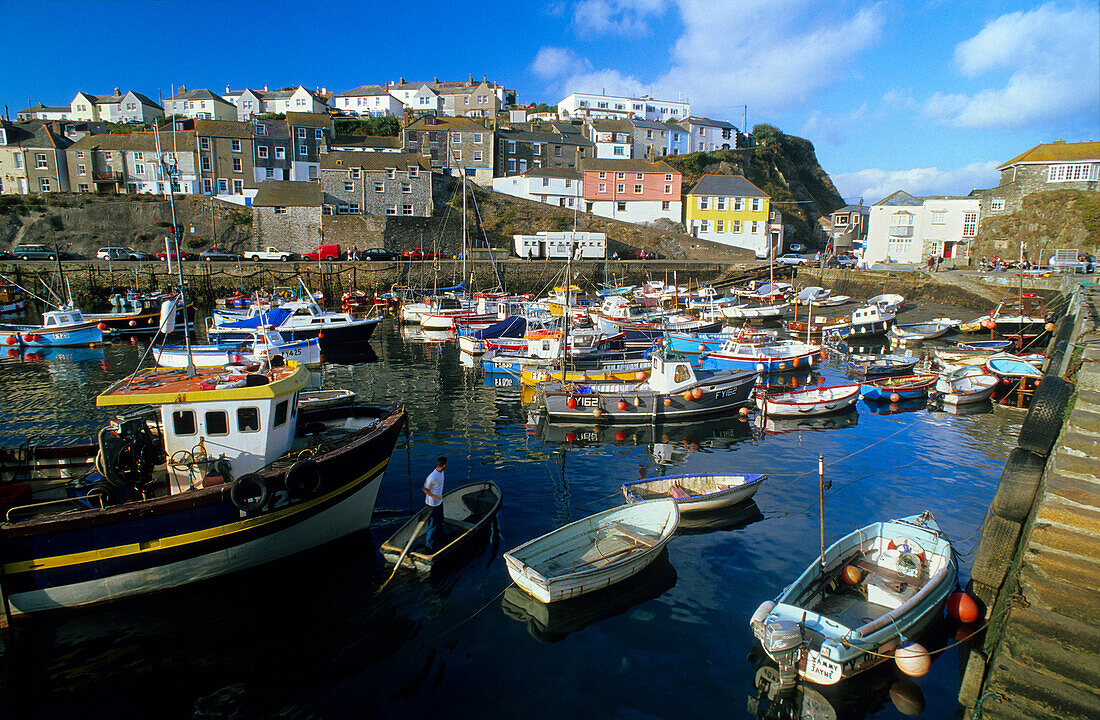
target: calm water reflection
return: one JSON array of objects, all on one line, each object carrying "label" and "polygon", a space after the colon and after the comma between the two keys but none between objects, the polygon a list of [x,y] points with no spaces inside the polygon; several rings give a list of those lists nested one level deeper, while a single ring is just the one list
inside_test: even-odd
[{"label": "calm water reflection", "polygon": [[[796,576],[817,553],[817,456],[822,452],[833,487],[826,500],[828,539],[872,521],[931,509],[952,538],[967,538],[983,516],[1023,415],[1010,409],[958,416],[917,406],[858,406],[855,412],[822,422],[779,422],[758,429],[738,419],[653,427],[556,426],[528,416],[517,387],[497,387],[460,362],[455,346],[406,338],[389,322],[379,328],[370,348],[356,348],[325,367],[323,384],[353,388],[364,400],[405,405],[411,415],[410,439],[394,451],[370,532],[269,568],[169,594],[21,627],[3,656],[2,695],[5,717],[402,718],[431,716],[680,718],[746,716],[746,707],[767,717],[768,702],[758,702],[761,666],[746,622],[751,612]],[[709,518],[677,535],[658,565],[629,584],[560,608],[539,607],[511,588],[501,553],[530,538],[620,501],[619,483],[644,475],[691,471],[762,472],[770,476],[752,504],[730,517]],[[102,350],[65,351],[49,358],[0,357],[0,441],[11,446],[32,439],[83,439],[107,417],[93,406],[96,394],[134,367],[145,346],[120,342]],[[417,487],[439,454],[449,455],[448,486],[489,478],[506,494],[496,533],[458,570],[428,578],[400,576],[379,595],[375,590],[387,574],[374,549],[423,499]],[[953,717],[960,670],[957,652],[951,649],[917,683],[928,717]],[[870,678],[850,695],[878,698],[856,704],[855,717],[896,717],[893,676]],[[825,378],[839,375],[827,364]]]}]

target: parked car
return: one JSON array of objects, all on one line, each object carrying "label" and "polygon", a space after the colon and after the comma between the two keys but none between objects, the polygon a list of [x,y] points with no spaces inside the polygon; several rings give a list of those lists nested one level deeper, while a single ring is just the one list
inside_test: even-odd
[{"label": "parked car", "polygon": [[856,259],[850,256],[844,255],[836,255],[830,257],[827,263],[827,265],[831,267],[848,268],[855,268],[857,264]]},{"label": "parked car", "polygon": [[340,256],[339,246],[335,244],[321,244],[312,250],[303,254],[303,258],[307,260],[337,260]]},{"label": "parked car", "polygon": [[210,249],[204,250],[200,253],[200,257],[207,262],[214,261],[236,261],[241,259],[240,255],[233,253],[221,248],[215,247],[211,247]]},{"label": "parked car", "polygon": [[117,261],[140,260],[150,260],[156,258],[151,254],[135,250],[129,247],[105,247],[97,249],[96,259]]},{"label": "parked car", "polygon": [[425,250],[421,247],[403,251],[403,258],[410,260],[433,260],[437,256],[435,252]]},{"label": "parked car", "polygon": [[787,253],[776,258],[776,262],[780,264],[800,266],[808,265],[809,260],[799,253]]},{"label": "parked car", "polygon": [[394,252],[387,251],[383,248],[370,248],[370,249],[359,251],[356,256],[356,260],[367,261],[397,261],[398,255]]},{"label": "parked car", "polygon": [[127,248],[130,254],[130,260],[143,261],[155,260],[157,259],[155,255],[147,252],[135,250]]},{"label": "parked car", "polygon": [[[173,260],[177,260],[186,261],[195,259],[195,254],[180,250],[177,257],[176,251],[172,251],[171,256]],[[165,250],[160,250],[155,254],[157,259],[161,261],[167,261],[169,257],[169,253]]]},{"label": "parked car", "polygon": [[15,257],[21,260],[37,260],[41,259],[52,260],[56,260],[58,256],[56,251],[41,244],[24,244],[22,245],[16,245],[13,249],[13,253]]}]

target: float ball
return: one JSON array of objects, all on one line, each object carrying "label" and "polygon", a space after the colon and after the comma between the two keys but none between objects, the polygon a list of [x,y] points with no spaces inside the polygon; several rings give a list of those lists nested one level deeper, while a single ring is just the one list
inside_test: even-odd
[{"label": "float ball", "polygon": [[665,407],[671,406],[672,403],[671,398],[666,397],[663,402],[664,406],[667,406]]},{"label": "float ball", "polygon": [[706,345],[701,343],[700,343],[698,347],[700,353],[702,353],[706,351]]},{"label": "float ball", "polygon": [[617,404],[617,408],[619,411],[623,411],[627,410],[628,406],[628,405],[624,400],[620,400]]},{"label": "float ball", "polygon": [[626,435],[624,431],[620,430],[616,432],[615,439],[618,442],[622,442],[626,440]]},{"label": "float ball", "polygon": [[648,373],[645,371],[637,371],[634,378],[638,381],[644,381],[648,377]]},{"label": "float ball", "polygon": [[597,418],[601,417],[603,411],[599,408],[594,408],[592,412],[593,416]]},{"label": "float ball", "polygon": [[138,324],[136,320],[130,320],[128,323],[129,327],[133,328],[137,326],[137,324]]},{"label": "float ball", "polygon": [[18,342],[15,336],[14,335],[10,335],[5,338],[5,343],[9,345],[13,345],[17,343]]},{"label": "float ball", "polygon": [[897,666],[903,673],[912,677],[921,677],[927,674],[930,668],[931,659],[927,650],[920,643],[909,642],[895,650],[894,655]]},{"label": "float ball", "polygon": [[18,349],[14,348],[7,348],[7,356],[12,358],[17,357],[19,353]]},{"label": "float ball", "polygon": [[97,328],[101,331],[106,331],[108,326],[104,322],[100,322],[97,326]]},{"label": "float ball", "polygon": [[964,623],[970,623],[976,621],[979,616],[979,610],[977,605],[973,599],[965,592],[956,592],[949,597],[946,607],[949,616]]},{"label": "float ball", "polygon": [[1055,329],[1055,325],[1052,323],[1048,323],[1044,326],[1047,333],[1053,333]]},{"label": "float ball", "polygon": [[699,388],[692,389],[692,395],[694,399],[700,399],[703,395],[703,391]]},{"label": "float ball", "polygon": [[889,399],[893,403],[897,403],[900,401],[901,397],[898,393],[894,393],[892,394],[891,394]]},{"label": "float ball", "polygon": [[693,400],[693,395],[691,391],[685,391],[683,395],[683,398],[685,402],[689,402]]},{"label": "float ball", "polygon": [[749,413],[749,411],[747,407],[742,407],[739,411],[739,415],[742,417],[747,417]]},{"label": "float ball", "polygon": [[847,565],[843,570],[841,576],[842,581],[850,586],[857,586],[863,577],[859,569],[851,565]]},{"label": "float ball", "polygon": [[566,404],[567,408],[571,410],[577,407],[577,400],[571,397],[567,399]]},{"label": "float ball", "polygon": [[756,366],[756,371],[759,373],[763,373],[765,369],[765,367],[763,363],[758,363]]},{"label": "float ball", "polygon": [[575,434],[571,432],[570,432],[566,434],[565,438],[566,442],[571,443],[575,442],[576,438]]}]

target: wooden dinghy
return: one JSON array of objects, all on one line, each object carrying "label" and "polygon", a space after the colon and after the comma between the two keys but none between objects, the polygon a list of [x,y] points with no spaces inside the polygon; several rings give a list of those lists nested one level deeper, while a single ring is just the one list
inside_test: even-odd
[{"label": "wooden dinghy", "polygon": [[615,584],[638,573],[656,558],[672,536],[679,522],[679,506],[671,499],[658,499],[617,507],[566,525],[525,543],[504,554],[508,571],[516,585],[540,601],[548,603],[580,596]]},{"label": "wooden dinghy", "polygon": [[672,498],[679,506],[681,514],[706,512],[732,506],[749,500],[768,477],[762,474],[689,474],[665,476],[622,483],[622,493],[629,504],[659,498]]},{"label": "wooden dinghy", "polygon": [[941,394],[944,403],[957,405],[980,402],[989,398],[992,394],[1000,381],[996,376],[979,372],[952,376],[940,377],[935,387],[936,392]]},{"label": "wooden dinghy", "polygon": [[758,399],[758,403],[768,416],[803,416],[822,415],[847,410],[859,399],[861,384],[855,383],[833,386],[809,387],[776,394],[765,395]]},{"label": "wooden dinghy", "polygon": [[956,326],[944,323],[929,322],[921,323],[895,325],[889,329],[889,335],[896,340],[905,343],[912,343],[939,338]]},{"label": "wooden dinghy", "polygon": [[493,481],[484,481],[462,486],[443,495],[444,529],[447,535],[445,544],[434,552],[428,551],[425,542],[427,525],[423,522],[426,518],[427,508],[414,515],[381,545],[380,550],[385,561],[391,564],[396,563],[411,542],[411,548],[402,560],[402,566],[427,572],[444,559],[451,556],[467,542],[480,534],[495,516],[502,502],[501,489]]},{"label": "wooden dinghy", "polygon": [[824,552],[823,564],[817,557],[775,600],[762,603],[751,618],[750,626],[768,656],[779,665],[780,687],[792,687],[799,675],[812,682],[831,685],[890,659],[889,645],[919,634],[942,616],[942,606],[955,586],[958,574],[949,539],[943,534],[929,511],[923,514],[875,523],[859,529],[840,539]]},{"label": "wooden dinghy", "polygon": [[907,373],[911,372],[920,358],[910,355],[885,355],[861,361],[847,363],[847,370],[850,374],[868,377],[877,377]]},{"label": "wooden dinghy", "polygon": [[926,373],[877,379],[861,384],[861,396],[867,400],[890,400],[894,402],[904,399],[911,399],[925,396],[938,380],[938,375]]},{"label": "wooden dinghy", "polygon": [[309,411],[342,406],[351,404],[356,399],[356,392],[346,389],[320,389],[316,390],[302,390],[299,395],[299,408]]}]

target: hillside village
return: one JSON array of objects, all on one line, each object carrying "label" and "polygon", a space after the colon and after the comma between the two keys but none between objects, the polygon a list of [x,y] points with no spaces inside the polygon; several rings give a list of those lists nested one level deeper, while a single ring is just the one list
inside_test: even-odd
[{"label": "hillside village", "polygon": [[[1024,247],[1002,236],[1008,226],[1001,220],[1025,209],[1031,196],[1053,191],[1096,192],[1100,187],[1100,142],[1052,142],[1033,147],[1001,165],[999,186],[958,197],[912,195],[903,189],[870,203],[845,204],[816,160],[812,144],[761,124],[750,130],[728,121],[693,115],[688,101],[571,92],[555,106],[517,106],[515,92],[496,82],[471,76],[461,81],[394,82],[361,86],[341,92],[298,87],[214,91],[181,87],[161,104],[134,90],[100,95],[79,91],[67,106],[33,105],[0,122],[0,194],[14,195],[84,194],[207,198],[233,216],[236,227],[251,215],[251,232],[196,234],[191,247],[217,242],[276,245],[301,253],[323,241],[350,247],[394,237],[369,228],[414,226],[453,205],[454,178],[464,178],[479,189],[572,212],[666,231],[664,245],[729,251],[737,256],[763,258],[793,249],[850,255],[865,266],[880,263],[919,263],[934,255],[966,264],[980,253],[1008,255]],[[1098,230],[1088,199],[1068,238],[1064,227],[1031,243],[1032,251],[1056,241],[1094,247]]]}]

